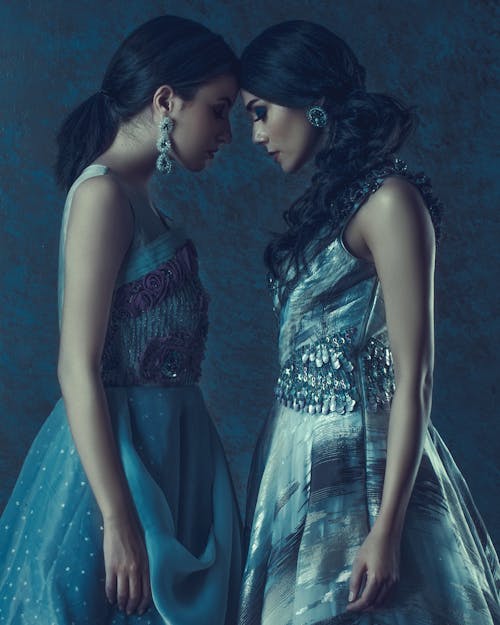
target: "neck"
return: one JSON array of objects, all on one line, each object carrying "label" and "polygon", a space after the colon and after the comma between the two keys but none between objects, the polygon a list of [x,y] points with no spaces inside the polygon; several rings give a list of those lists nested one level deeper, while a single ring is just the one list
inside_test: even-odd
[{"label": "neck", "polygon": [[154,172],[157,155],[152,145],[151,139],[145,136],[146,132],[129,122],[119,126],[117,134],[110,147],[96,159],[97,163],[107,166],[126,182],[132,186],[146,190],[149,182]]}]

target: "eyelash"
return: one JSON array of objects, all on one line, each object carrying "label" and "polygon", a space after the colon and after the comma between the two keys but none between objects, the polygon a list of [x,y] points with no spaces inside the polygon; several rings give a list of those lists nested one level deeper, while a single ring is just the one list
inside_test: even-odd
[{"label": "eyelash", "polygon": [[252,121],[255,123],[255,122],[260,121],[264,121],[266,117],[267,113],[267,109],[263,106],[259,106],[254,108],[254,112],[256,116]]},{"label": "eyelash", "polygon": [[221,120],[226,119],[225,114],[224,116],[225,111],[224,107],[220,108],[214,108],[214,113],[216,118]]}]

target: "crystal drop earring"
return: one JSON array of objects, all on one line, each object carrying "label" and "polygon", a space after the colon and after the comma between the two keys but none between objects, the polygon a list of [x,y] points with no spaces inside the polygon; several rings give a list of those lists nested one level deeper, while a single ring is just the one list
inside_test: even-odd
[{"label": "crystal drop earring", "polygon": [[173,162],[168,152],[172,147],[170,135],[174,125],[173,121],[168,115],[162,118],[159,127],[159,136],[156,144],[159,154],[156,163],[156,167],[159,172],[167,174],[171,174],[173,167]]}]

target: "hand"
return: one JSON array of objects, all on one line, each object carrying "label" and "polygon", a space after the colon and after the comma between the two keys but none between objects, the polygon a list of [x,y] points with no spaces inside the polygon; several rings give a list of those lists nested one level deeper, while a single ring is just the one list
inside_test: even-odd
[{"label": "hand", "polygon": [[[400,537],[385,534],[377,530],[374,526],[360,548],[356,556],[351,573],[348,611],[369,611],[381,607],[388,594],[399,579],[399,559]],[[363,580],[365,581],[365,587],[358,598]]]},{"label": "hand", "polygon": [[107,597],[111,604],[117,603],[120,610],[125,610],[129,615],[137,611],[140,616],[148,609],[152,599],[151,594],[148,558],[142,535],[136,523],[128,519],[104,520],[104,545],[103,543],[106,577],[106,584],[105,588]]}]

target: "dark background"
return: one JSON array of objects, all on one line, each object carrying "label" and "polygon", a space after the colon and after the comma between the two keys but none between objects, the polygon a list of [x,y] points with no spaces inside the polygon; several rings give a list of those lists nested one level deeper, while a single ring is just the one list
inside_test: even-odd
[{"label": "dark background", "polygon": [[[226,37],[239,53],[245,43],[264,28],[283,19],[300,18],[321,22],[346,39],[367,69],[369,89],[391,92],[417,105],[422,124],[402,155],[414,169],[425,169],[446,206],[443,243],[439,252],[436,290],[436,331],[437,349],[433,419],[462,470],[496,544],[500,544],[497,386],[498,348],[495,344],[498,313],[498,185],[494,157],[494,77],[493,73],[495,5],[494,1],[428,0],[415,1],[383,0],[325,2],[298,0],[135,2],[93,0],[40,2],[5,0],[0,5],[0,225],[0,510],[4,506],[29,445],[59,395],[56,373],[57,339],[56,284],[59,225],[65,196],[56,189],[52,176],[55,131],[68,111],[99,88],[106,63],[123,37],[136,26],[154,16],[169,12],[201,21]],[[222,434],[242,507],[250,457],[259,428],[271,404],[276,364],[276,325],[266,287],[261,255],[270,229],[280,227],[280,214],[306,182],[304,176],[285,178],[279,169],[251,145],[249,124],[239,103],[233,112],[233,142],[204,173],[193,175],[176,168],[175,174],[155,181],[155,198],[167,213],[185,223],[199,249],[202,276],[211,294],[210,330],[203,385],[207,401]]]}]

